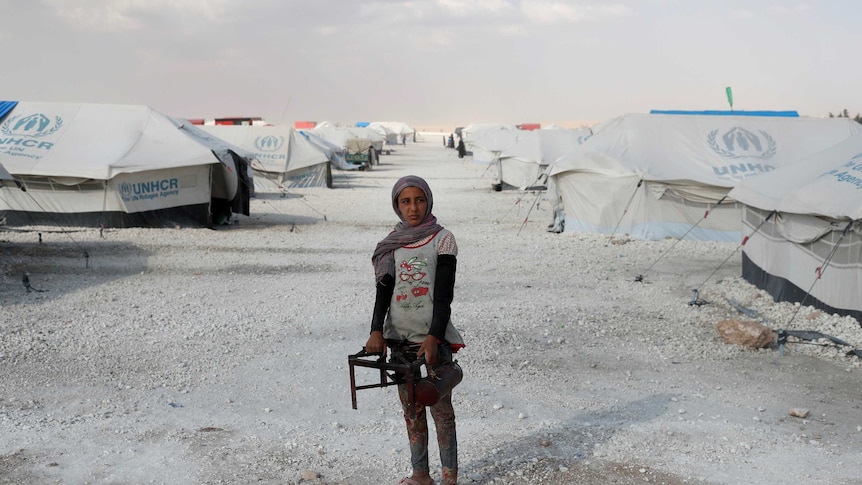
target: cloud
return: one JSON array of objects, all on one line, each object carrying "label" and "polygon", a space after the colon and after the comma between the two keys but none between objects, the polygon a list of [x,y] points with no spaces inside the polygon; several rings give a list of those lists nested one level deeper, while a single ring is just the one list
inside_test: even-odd
[{"label": "cloud", "polygon": [[755,17],[754,11],[748,10],[743,10],[740,9],[736,10],[732,10],[729,14],[733,17],[743,19],[751,19]]},{"label": "cloud", "polygon": [[521,4],[521,11],[532,23],[543,24],[584,22],[632,15],[632,10],[625,5],[617,4],[595,6],[578,4],[569,2],[542,0],[523,0]]},{"label": "cloud", "polygon": [[774,15],[790,15],[807,12],[807,11],[811,10],[809,6],[805,4],[798,4],[791,6],[781,5],[777,5],[769,7],[768,12]]},{"label": "cloud", "polygon": [[98,0],[79,0],[75,2],[69,2],[65,0],[46,0],[44,4],[53,8],[57,16],[78,29],[99,32],[118,32],[143,29],[155,17],[171,19],[178,14],[185,21],[213,21],[224,17],[228,6],[228,0],[114,0],[110,1]]},{"label": "cloud", "polygon": [[360,3],[360,15],[365,18],[381,20],[392,23],[416,22],[426,18],[429,14],[433,13],[433,5],[426,0],[422,1],[409,1],[396,3],[383,1],[364,2]]},{"label": "cloud", "polygon": [[333,36],[339,33],[340,29],[334,26],[321,26],[316,29],[317,33],[322,36]]},{"label": "cloud", "polygon": [[527,30],[524,26],[520,25],[510,24],[502,25],[492,30],[500,35],[505,36],[519,36],[527,34]]},{"label": "cloud", "polygon": [[452,48],[456,42],[456,37],[451,31],[440,29],[421,29],[410,33],[409,39],[411,44],[417,49],[427,52],[444,52]]},{"label": "cloud", "polygon": [[469,16],[488,13],[499,14],[505,14],[516,11],[512,2],[505,0],[435,0],[438,6],[452,14],[458,16]]}]

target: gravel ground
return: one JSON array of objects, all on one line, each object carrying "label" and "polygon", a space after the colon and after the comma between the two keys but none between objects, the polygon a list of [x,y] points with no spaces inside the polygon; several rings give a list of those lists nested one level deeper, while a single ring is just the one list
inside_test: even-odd
[{"label": "gravel ground", "polygon": [[[358,410],[351,410],[347,358],[364,344],[374,298],[370,257],[374,246],[397,221],[387,198],[395,179],[410,172],[427,178],[435,195],[434,214],[455,234],[461,249],[453,317],[468,345],[458,356],[466,377],[453,393],[458,421],[462,483],[503,484],[693,484],[856,484],[862,465],[861,359],[843,355],[849,349],[807,344],[757,350],[724,344],[714,325],[725,318],[746,318],[727,303],[729,297],[757,312],[771,327],[820,331],[862,347],[859,322],[778,302],[740,279],[740,252],[734,244],[631,240],[590,234],[552,234],[546,230],[552,214],[543,193],[493,192],[489,169],[458,158],[430,135],[428,142],[399,147],[370,171],[335,174],[336,189],[293,189],[286,197],[265,192],[252,201],[252,215],[216,229],[127,229],[99,231],[91,228],[19,227],[0,230],[0,484],[375,484],[394,483],[409,473],[409,452],[394,388],[358,391]],[[25,271],[40,292],[26,292],[20,280]],[[692,288],[698,288],[705,305],[688,306]],[[809,409],[806,419],[789,415],[790,409]],[[440,467],[432,434],[432,468]],[[360,384],[372,376],[359,373]]]}]

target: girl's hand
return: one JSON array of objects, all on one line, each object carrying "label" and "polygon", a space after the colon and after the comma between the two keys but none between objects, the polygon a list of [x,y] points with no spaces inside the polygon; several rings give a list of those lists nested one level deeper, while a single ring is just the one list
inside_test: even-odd
[{"label": "girl's hand", "polygon": [[366,343],[365,348],[366,352],[371,353],[382,353],[385,357],[387,348],[386,343],[381,331],[372,331]]},{"label": "girl's hand", "polygon": [[437,338],[429,334],[424,340],[417,353],[417,357],[425,356],[426,369],[432,369],[437,366],[438,342]]}]

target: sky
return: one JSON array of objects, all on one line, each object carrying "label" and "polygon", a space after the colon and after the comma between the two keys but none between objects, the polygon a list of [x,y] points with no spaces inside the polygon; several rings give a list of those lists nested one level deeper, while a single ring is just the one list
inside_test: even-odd
[{"label": "sky", "polygon": [[0,100],[140,104],[181,119],[257,115],[275,124],[325,120],[346,125],[359,121],[402,121],[418,128],[485,123],[589,123],[653,109],[730,110],[725,88],[733,89],[733,110],[795,110],[805,116],[826,116],[848,110],[850,117],[862,112],[862,11],[857,0],[621,0],[615,1],[535,0],[0,0],[0,41],[5,46],[0,71]]}]

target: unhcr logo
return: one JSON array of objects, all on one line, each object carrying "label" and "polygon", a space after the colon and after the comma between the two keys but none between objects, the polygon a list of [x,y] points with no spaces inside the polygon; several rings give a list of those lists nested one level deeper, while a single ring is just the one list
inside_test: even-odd
[{"label": "unhcr logo", "polygon": [[717,129],[710,132],[707,138],[707,142],[714,152],[722,156],[735,159],[740,158],[752,158],[767,159],[772,157],[776,154],[777,148],[775,141],[767,132],[759,129],[759,135],[740,127],[734,127],[719,138]]},{"label": "unhcr logo", "polygon": [[38,113],[22,117],[18,116],[11,117],[0,126],[0,132],[6,135],[12,136],[41,137],[53,134],[63,126],[62,118],[55,116],[53,121],[48,117],[42,113]]},{"label": "unhcr logo", "polygon": [[280,136],[270,135],[265,136],[260,136],[255,139],[255,147],[259,150],[263,152],[272,152],[277,151],[283,147],[284,143],[284,137]]},{"label": "unhcr logo", "polygon": [[129,183],[125,182],[121,183],[119,189],[120,194],[123,201],[154,200],[152,199],[162,198],[179,195],[179,180],[176,178],[164,179]]}]

